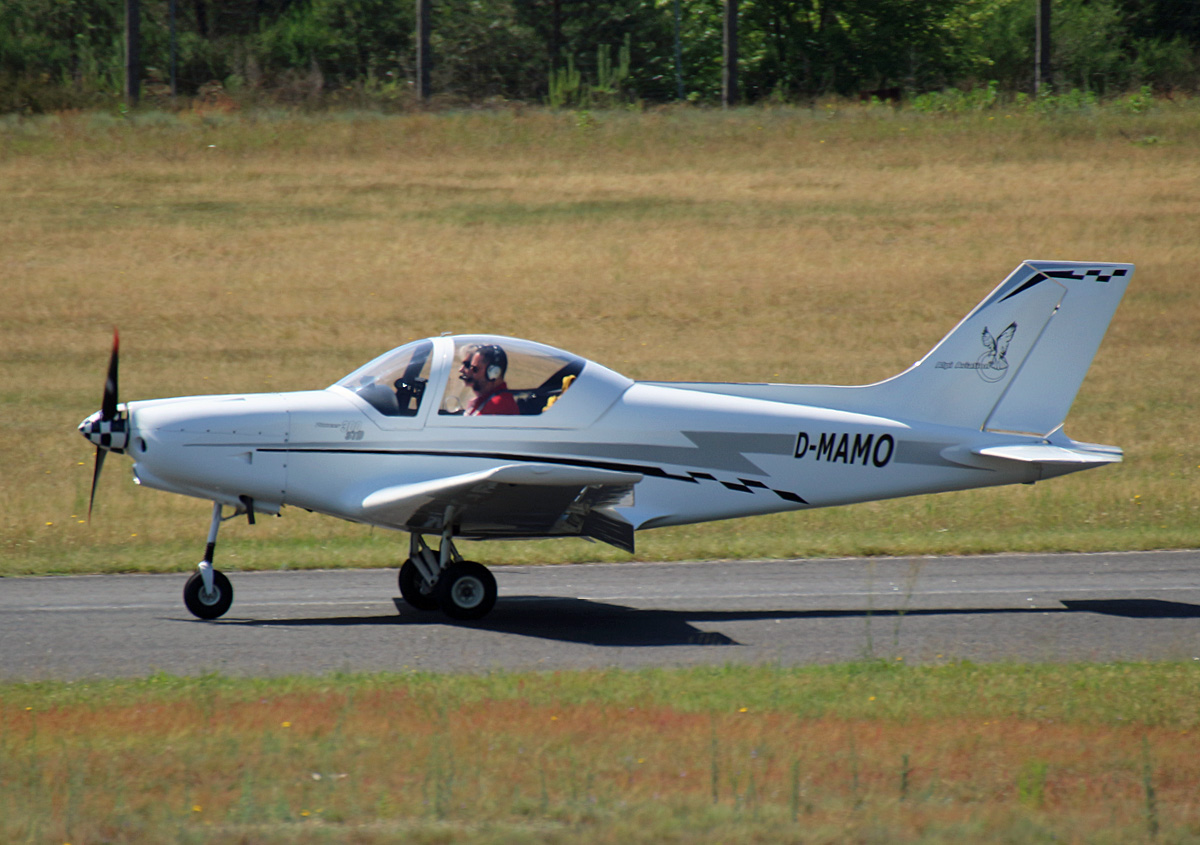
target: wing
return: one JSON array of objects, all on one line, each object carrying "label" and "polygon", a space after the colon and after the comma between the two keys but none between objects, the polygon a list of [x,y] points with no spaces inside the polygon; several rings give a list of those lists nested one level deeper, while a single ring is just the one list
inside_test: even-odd
[{"label": "wing", "polygon": [[448,519],[454,526],[456,536],[468,538],[574,535],[590,536],[632,552],[634,529],[611,509],[631,497],[633,487],[644,477],[640,474],[566,465],[535,463],[514,463],[454,476],[382,488],[363,498],[361,508],[365,522],[424,533],[441,533]]}]

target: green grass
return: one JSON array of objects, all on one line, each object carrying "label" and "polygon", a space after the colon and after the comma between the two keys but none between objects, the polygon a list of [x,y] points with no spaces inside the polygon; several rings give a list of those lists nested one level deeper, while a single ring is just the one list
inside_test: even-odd
[{"label": "green grass", "polygon": [[844,666],[795,669],[753,667],[483,675],[351,675],[263,680],[155,675],[141,680],[0,685],[0,835],[5,841],[384,842],[399,836],[418,842],[652,842],[1031,841],[1140,841],[1158,834],[1166,841],[1188,841],[1200,834],[1194,746],[1200,671],[1194,664],[1083,666],[946,665],[915,667],[868,661]]}]

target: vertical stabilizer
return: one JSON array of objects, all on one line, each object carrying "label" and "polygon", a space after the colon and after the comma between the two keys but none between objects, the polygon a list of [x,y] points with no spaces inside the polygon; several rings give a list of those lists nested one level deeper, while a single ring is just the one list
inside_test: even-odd
[{"label": "vertical stabilizer", "polygon": [[848,387],[813,385],[692,385],[693,389],[883,416],[900,420],[1047,437],[1062,425],[1132,275],[1134,265],[1096,262],[1028,261],[1022,263],[923,358],[899,375],[871,385]]},{"label": "vertical stabilizer", "polygon": [[1133,265],[1038,261],[1030,261],[1024,265],[1038,272],[1026,284],[1059,285],[1064,291],[1061,301],[1002,397],[985,422],[985,428],[998,431],[1013,431],[1047,435],[1062,424],[1075,398],[1133,273]]},{"label": "vertical stabilizer", "polygon": [[1133,272],[1133,265],[1087,262],[1025,261],[958,324],[935,348],[906,372],[869,388],[876,400],[894,404],[902,416],[942,424],[1047,436],[1062,424]]}]

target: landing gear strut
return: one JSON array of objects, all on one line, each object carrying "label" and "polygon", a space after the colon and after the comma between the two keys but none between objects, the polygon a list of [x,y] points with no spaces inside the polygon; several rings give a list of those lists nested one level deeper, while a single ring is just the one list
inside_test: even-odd
[{"label": "landing gear strut", "polygon": [[402,598],[415,609],[428,611],[438,609],[453,619],[468,620],[483,618],[493,607],[497,597],[497,585],[494,577],[487,568],[476,562],[464,560],[455,548],[449,527],[443,532],[441,545],[435,553],[420,534],[411,534],[410,555],[401,568],[399,575],[399,586]]},{"label": "landing gear strut", "polygon": [[226,613],[232,605],[234,595],[232,585],[224,574],[214,569],[212,565],[218,531],[221,522],[244,514],[248,516],[250,523],[254,524],[254,508],[252,500],[243,497],[244,508],[240,508],[228,517],[222,517],[222,504],[214,502],[204,559],[198,564],[198,569],[185,584],[183,595],[185,605],[192,614],[201,619],[209,620],[218,618]]},{"label": "landing gear strut", "polygon": [[[480,619],[492,610],[497,598],[497,584],[491,572],[481,564],[463,559],[453,543],[453,509],[447,512],[439,548],[434,551],[420,534],[411,534],[409,557],[400,568],[398,579],[401,595],[406,603],[418,610],[427,611],[440,609],[445,615],[458,620]],[[234,595],[230,580],[212,565],[220,522],[245,514],[253,525],[255,512],[253,500],[243,497],[242,504],[229,516],[223,516],[222,503],[214,502],[204,557],[185,585],[182,595],[187,609],[198,618],[208,620],[222,617],[231,607]]]}]

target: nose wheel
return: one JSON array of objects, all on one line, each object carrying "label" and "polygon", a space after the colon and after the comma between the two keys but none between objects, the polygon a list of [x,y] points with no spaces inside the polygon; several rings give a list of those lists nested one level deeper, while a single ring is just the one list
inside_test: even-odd
[{"label": "nose wheel", "polygon": [[246,514],[251,524],[254,524],[254,507],[252,501],[244,496],[242,506],[229,517],[222,517],[222,504],[214,502],[210,527],[204,557],[185,585],[183,592],[185,606],[196,617],[206,620],[216,619],[224,615],[232,605],[234,595],[232,585],[226,576],[212,567],[218,531],[222,521]]},{"label": "nose wheel", "polygon": [[223,573],[212,569],[212,587],[206,589],[201,571],[194,572],[184,586],[183,596],[186,607],[192,614],[201,619],[215,619],[225,614],[233,603],[233,591],[231,583]]}]

